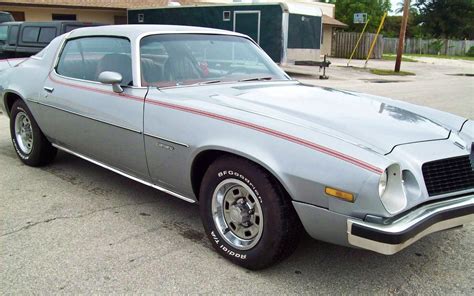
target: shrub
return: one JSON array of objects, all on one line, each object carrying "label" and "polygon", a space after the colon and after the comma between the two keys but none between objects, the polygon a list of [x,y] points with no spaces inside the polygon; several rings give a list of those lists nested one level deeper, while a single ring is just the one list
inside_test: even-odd
[{"label": "shrub", "polygon": [[474,57],[474,46],[471,46],[471,47],[467,53],[466,52],[466,56],[470,57]]}]

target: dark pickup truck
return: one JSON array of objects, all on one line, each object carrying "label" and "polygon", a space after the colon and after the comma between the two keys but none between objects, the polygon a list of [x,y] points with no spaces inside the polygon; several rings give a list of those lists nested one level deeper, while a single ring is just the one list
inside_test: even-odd
[{"label": "dark pickup truck", "polygon": [[0,58],[5,58],[28,57],[37,53],[49,44],[55,37],[71,31],[78,28],[103,25],[96,23],[81,22],[75,21],[54,21],[52,22],[6,22],[0,24]]},{"label": "dark pickup truck", "polygon": [[0,23],[9,22],[15,21],[12,15],[8,12],[0,11]]}]

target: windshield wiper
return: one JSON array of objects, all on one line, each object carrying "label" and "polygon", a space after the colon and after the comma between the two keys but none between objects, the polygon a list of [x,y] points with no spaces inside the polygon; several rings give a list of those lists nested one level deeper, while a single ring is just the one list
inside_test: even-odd
[{"label": "windshield wiper", "polygon": [[211,81],[207,81],[199,82],[198,85],[200,85],[213,84],[222,82],[222,80],[209,80]]},{"label": "windshield wiper", "polygon": [[244,79],[238,80],[238,82],[242,82],[255,81],[262,81],[271,80],[274,78],[269,76],[268,76],[266,77],[257,77]]}]

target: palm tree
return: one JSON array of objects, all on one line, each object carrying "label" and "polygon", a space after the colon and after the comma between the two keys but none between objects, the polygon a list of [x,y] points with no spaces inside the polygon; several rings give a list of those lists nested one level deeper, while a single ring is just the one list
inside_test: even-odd
[{"label": "palm tree", "polygon": [[[418,10],[416,5],[416,1],[411,1],[410,8],[410,15],[413,15],[418,13]],[[398,14],[399,14],[403,13],[404,3],[404,1],[399,1],[397,5],[398,8],[397,8],[393,11]]]}]

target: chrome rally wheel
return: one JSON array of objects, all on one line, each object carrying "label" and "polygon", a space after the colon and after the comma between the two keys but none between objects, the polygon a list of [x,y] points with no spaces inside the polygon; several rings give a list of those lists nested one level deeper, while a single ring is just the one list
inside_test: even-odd
[{"label": "chrome rally wheel", "polygon": [[30,166],[40,166],[45,165],[53,161],[56,155],[57,150],[52,145],[40,129],[31,112],[26,104],[23,100],[18,99],[13,103],[10,114],[10,131],[13,144],[16,153],[22,162]]},{"label": "chrome rally wheel", "polygon": [[303,229],[291,202],[291,198],[286,193],[278,181],[266,170],[252,161],[233,155],[225,155],[216,159],[207,169],[201,181],[199,196],[200,213],[205,231],[213,246],[220,255],[234,263],[248,269],[255,270],[266,268],[282,260],[290,255],[296,247]]},{"label": "chrome rally wheel", "polygon": [[212,214],[215,225],[218,231],[225,240],[233,247],[240,250],[245,250],[250,249],[257,244],[263,232],[264,218],[261,206],[257,199],[256,195],[251,190],[248,185],[237,179],[228,179],[221,182],[215,189],[212,200]]},{"label": "chrome rally wheel", "polygon": [[26,113],[21,111],[16,114],[15,121],[15,127],[14,125],[15,132],[15,136],[19,149],[25,154],[30,154],[33,148],[33,131],[32,124],[30,119]]}]

